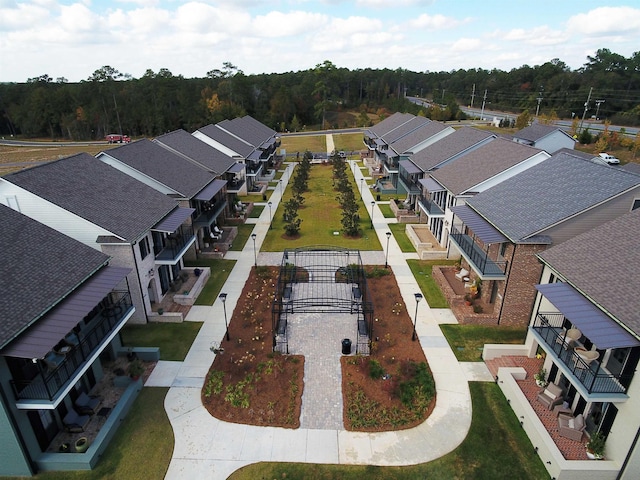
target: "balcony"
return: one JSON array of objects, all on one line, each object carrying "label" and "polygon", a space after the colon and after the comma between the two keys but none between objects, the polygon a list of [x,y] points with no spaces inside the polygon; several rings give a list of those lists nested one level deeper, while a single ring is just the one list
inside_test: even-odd
[{"label": "balcony", "polygon": [[[213,205],[209,206],[207,210],[203,210],[195,219],[193,223],[195,229],[199,229],[205,227],[209,227],[215,222],[217,218],[225,209],[227,205],[227,201],[225,197],[224,199],[218,199]],[[244,183],[244,179],[240,184]]]},{"label": "balcony", "polygon": [[428,197],[420,194],[419,199],[419,204],[422,209],[426,213],[431,217],[444,217],[444,211],[438,204],[433,201]]},{"label": "balcony", "polygon": [[58,361],[46,365],[41,362],[38,363],[39,371],[32,379],[15,380],[11,381],[16,399],[21,400],[38,400],[53,401],[67,384],[74,383],[78,372],[95,358],[95,354],[113,337],[113,333],[118,331],[133,309],[129,292],[112,292],[110,304],[99,309],[75,338],[75,344],[69,341],[65,349],[65,353],[57,355]]},{"label": "balcony", "polygon": [[421,186],[419,185],[415,176],[405,175],[401,173],[399,176],[400,180],[404,185],[405,188],[409,194],[416,195],[420,194],[422,190]]},{"label": "balcony", "polygon": [[182,225],[173,233],[165,237],[159,242],[154,235],[154,242],[155,264],[175,264],[181,257],[188,246],[195,242],[195,237],[193,232],[193,228],[189,225]]},{"label": "balcony", "polygon": [[506,274],[508,263],[506,260],[492,260],[486,252],[468,235],[462,233],[454,226],[451,227],[450,237],[458,247],[465,258],[470,264],[479,274],[482,279],[501,280],[506,278]]},{"label": "balcony", "polygon": [[577,352],[575,347],[576,343],[567,338],[563,326],[565,322],[565,316],[559,313],[538,313],[531,327],[538,341],[550,354],[554,355],[563,366],[568,375],[580,383],[588,394],[624,394],[631,380],[631,375],[615,375],[605,369],[598,360],[587,362]]}]

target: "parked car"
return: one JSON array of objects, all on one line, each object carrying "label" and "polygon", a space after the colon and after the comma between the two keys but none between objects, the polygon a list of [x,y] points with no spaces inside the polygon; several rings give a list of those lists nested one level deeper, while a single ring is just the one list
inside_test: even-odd
[{"label": "parked car", "polygon": [[599,157],[604,160],[604,161],[610,165],[616,165],[620,163],[619,159],[612,155],[603,152],[599,154]]}]

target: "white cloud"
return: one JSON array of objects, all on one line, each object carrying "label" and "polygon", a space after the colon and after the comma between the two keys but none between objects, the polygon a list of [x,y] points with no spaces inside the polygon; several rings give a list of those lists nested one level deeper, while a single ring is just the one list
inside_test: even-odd
[{"label": "white cloud", "polygon": [[588,12],[572,16],[567,22],[567,27],[570,32],[586,35],[618,35],[622,32],[637,32],[640,28],[640,9],[625,6],[621,7],[602,7],[594,9]]},{"label": "white cloud", "polygon": [[325,15],[317,13],[300,11],[296,11],[285,13],[276,11],[272,11],[265,15],[256,16],[252,23],[252,29],[246,33],[252,36],[267,37],[275,37],[298,36],[313,31],[323,34],[323,27],[329,22],[329,18]]},{"label": "white cloud", "polygon": [[447,17],[440,14],[434,15],[422,14],[415,19],[408,22],[408,26],[411,28],[438,30],[454,28],[459,26],[462,24],[467,22],[467,20],[461,20],[451,17]]}]

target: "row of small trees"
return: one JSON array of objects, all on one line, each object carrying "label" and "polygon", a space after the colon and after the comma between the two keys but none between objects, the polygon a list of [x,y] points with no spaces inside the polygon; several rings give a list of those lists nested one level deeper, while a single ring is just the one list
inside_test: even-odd
[{"label": "row of small trees", "polygon": [[356,236],[360,233],[359,228],[360,218],[358,213],[359,207],[354,194],[353,187],[347,172],[347,163],[345,158],[340,156],[336,153],[331,158],[333,169],[334,186],[338,192],[337,198],[342,209],[342,216],[341,223],[344,234],[348,236]]},{"label": "row of small trees", "polygon": [[310,173],[312,154],[310,151],[306,151],[301,162],[295,170],[295,174],[292,183],[292,197],[284,203],[284,208],[283,217],[285,233],[289,236],[294,236],[298,234],[300,230],[302,221],[299,217],[298,213],[298,209],[303,205],[305,200],[303,195],[308,189],[308,182]]}]

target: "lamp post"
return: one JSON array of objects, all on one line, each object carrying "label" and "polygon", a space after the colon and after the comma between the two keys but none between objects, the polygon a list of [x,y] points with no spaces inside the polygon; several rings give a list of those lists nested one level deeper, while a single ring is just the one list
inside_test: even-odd
[{"label": "lamp post", "polygon": [[223,304],[224,313],[225,325],[225,333],[227,341],[231,340],[230,339],[228,328],[227,316],[226,309],[226,300],[227,294],[225,293],[220,293],[219,297]]},{"label": "lamp post", "polygon": [[416,308],[415,312],[413,329],[412,340],[413,341],[417,340],[416,339],[416,327],[417,319],[418,305],[423,296],[421,293],[415,293],[416,304]]},{"label": "lamp post", "polygon": [[385,268],[388,268],[388,263],[389,245],[389,241],[392,234],[389,230],[387,233],[386,231],[387,243],[386,249],[385,264]]},{"label": "lamp post", "polygon": [[254,232],[251,236],[251,237],[253,241],[254,259],[254,266],[258,267],[257,266],[257,260],[256,245],[255,243],[257,235]]},{"label": "lamp post", "polygon": [[363,185],[364,177],[361,177],[360,182],[360,193],[362,193],[363,189]]},{"label": "lamp post", "polygon": [[270,220],[270,224],[269,228],[272,229],[272,202],[270,201],[268,202],[269,210]]},{"label": "lamp post", "polygon": [[280,193],[282,196],[282,180],[281,178],[278,182],[279,184]]},{"label": "lamp post", "polygon": [[375,201],[372,201],[371,204],[371,229],[373,229],[373,219],[374,211]]}]

